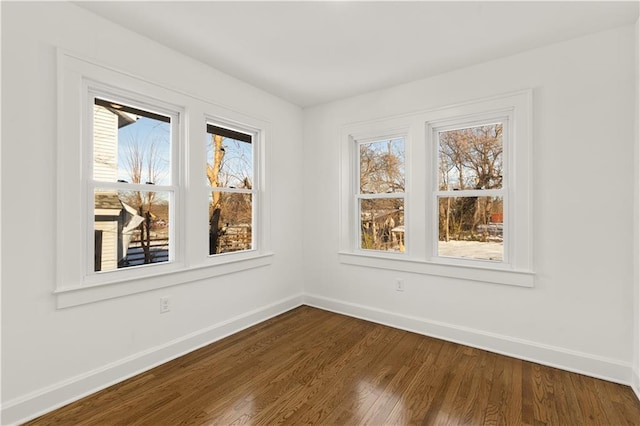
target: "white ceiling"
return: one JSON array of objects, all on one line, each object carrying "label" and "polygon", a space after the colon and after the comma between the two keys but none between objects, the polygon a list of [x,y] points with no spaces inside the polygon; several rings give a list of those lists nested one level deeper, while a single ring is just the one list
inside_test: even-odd
[{"label": "white ceiling", "polygon": [[639,2],[344,2],[83,2],[77,4],[101,16],[253,85],[303,107],[310,106],[430,76],[606,29],[636,23]]}]

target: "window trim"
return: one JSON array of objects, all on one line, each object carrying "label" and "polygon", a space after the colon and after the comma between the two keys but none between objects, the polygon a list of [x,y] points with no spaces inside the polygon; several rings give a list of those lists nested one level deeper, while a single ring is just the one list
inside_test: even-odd
[{"label": "window trim", "polygon": [[[169,87],[165,84],[137,76],[58,48],[57,55],[58,100],[56,210],[56,283],[54,291],[58,308],[65,308],[153,290],[265,266],[272,264],[270,221],[270,194],[266,170],[269,163],[266,139],[271,127],[269,122],[228,108],[208,99]],[[120,94],[125,97],[152,101],[153,106],[180,112],[180,143],[171,148],[180,150],[176,156],[181,172],[179,198],[175,202],[174,224],[176,249],[176,261],[159,263],[143,268],[126,268],[97,274],[103,278],[96,280],[86,279],[84,253],[89,240],[85,232],[92,224],[87,213],[89,186],[85,168],[92,163],[92,144],[87,143],[86,134],[89,103],[88,89],[89,85],[116,95]],[[221,123],[235,123],[242,128],[256,129],[258,133],[254,163],[259,162],[256,180],[260,182],[256,197],[260,199],[260,208],[254,218],[260,243],[253,251],[226,254],[211,260],[208,255],[208,223],[199,212],[202,206],[199,188],[205,189],[206,151],[204,140],[206,119]]]},{"label": "window trim", "polygon": [[[490,283],[532,287],[535,279],[532,257],[533,236],[532,229],[531,175],[532,89],[520,91],[409,114],[344,125],[340,130],[341,145],[340,154],[341,158],[340,191],[341,197],[339,262],[350,265],[377,268]],[[475,121],[498,116],[509,116],[510,147],[505,148],[510,180],[509,187],[504,189],[511,205],[505,215],[509,221],[508,264],[489,261],[448,258],[433,255],[437,242],[437,230],[433,224],[435,177],[437,173],[424,172],[424,165],[437,165],[437,148],[434,144],[433,129],[456,123]],[[355,159],[354,141],[367,137],[375,138],[395,132],[400,128],[405,129],[407,136],[405,151],[405,192],[406,196],[405,223],[413,237],[404,241],[407,248],[405,257],[392,253],[370,253],[357,250],[353,227],[355,212],[353,202]]]}]

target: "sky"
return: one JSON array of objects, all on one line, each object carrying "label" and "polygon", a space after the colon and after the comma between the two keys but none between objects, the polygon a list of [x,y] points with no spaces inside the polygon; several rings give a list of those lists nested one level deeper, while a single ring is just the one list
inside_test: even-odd
[{"label": "sky", "polygon": [[171,179],[170,169],[171,155],[170,136],[171,132],[170,123],[168,123],[146,117],[140,117],[137,121],[119,129],[118,134],[118,178],[131,183],[131,178],[127,159],[130,155],[134,146],[137,145],[144,156],[143,163],[143,172],[141,182],[149,182],[154,181],[148,174],[147,169],[148,159],[151,152],[153,152],[156,158],[154,163],[159,175],[159,179],[155,179],[154,185],[171,185]]}]

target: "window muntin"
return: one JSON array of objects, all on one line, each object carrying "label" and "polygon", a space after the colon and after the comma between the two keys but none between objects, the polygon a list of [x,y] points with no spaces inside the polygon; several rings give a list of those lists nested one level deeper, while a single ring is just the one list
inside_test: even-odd
[{"label": "window muntin", "polygon": [[177,113],[157,113],[130,100],[121,99],[101,93],[90,92],[91,106],[92,164],[89,174],[91,223],[93,244],[88,245],[90,273],[99,273],[172,261],[174,257],[173,239],[170,234],[177,188],[172,182],[175,175],[175,165],[171,160],[174,147],[174,125],[178,117]]},{"label": "window muntin", "polygon": [[357,227],[359,234],[359,249],[366,250],[401,253],[405,251],[405,138],[401,136],[386,139],[356,142],[358,155],[357,192],[356,199],[358,222]]},{"label": "window muntin", "polygon": [[[221,106],[215,102],[156,84],[144,76],[137,76],[58,50],[58,89],[56,165],[57,173],[56,196],[56,298],[59,309],[211,278],[271,264],[273,257],[270,247],[270,218],[269,161],[267,140],[272,125],[267,121]],[[203,128],[206,123],[225,123],[224,127],[252,135],[255,168],[252,198],[253,250],[230,255],[212,257],[207,254],[207,198],[211,191],[205,184],[206,154]],[[96,190],[168,193],[169,207],[167,230],[169,241],[169,261],[95,272]],[[94,176],[93,117],[96,98],[132,109],[137,109],[153,118],[153,114],[170,119],[170,173],[166,180],[150,184],[141,175],[141,184],[134,184],[127,178]],[[117,170],[117,148],[112,155],[112,169]]]},{"label": "window muntin", "polygon": [[434,254],[439,257],[486,261],[501,263],[506,262],[505,241],[504,205],[509,202],[505,188],[507,170],[504,162],[508,124],[508,117],[484,121],[470,125],[457,125],[434,129],[438,164],[436,174],[437,190],[435,191],[434,216],[437,220],[437,244]]},{"label": "window muntin", "polygon": [[251,250],[255,248],[254,233],[254,212],[256,208],[254,157],[254,147],[253,140],[256,135],[217,125],[207,124],[207,179],[209,187],[208,217],[209,221],[209,256],[227,253]]},{"label": "window muntin", "polygon": [[[340,163],[340,246],[339,261],[345,264],[477,281],[528,287],[532,287],[535,279],[532,251],[533,239],[532,202],[532,89],[407,114],[344,125],[341,130]],[[375,194],[360,194],[359,181],[359,142],[384,140],[392,135],[406,135],[406,193],[404,197],[405,220],[408,232],[405,236],[407,251],[401,256],[386,251],[362,250],[361,245],[360,216],[362,209],[359,200],[398,196],[393,193]],[[478,189],[471,182],[480,176],[463,167],[463,178],[453,179],[440,169],[439,133],[482,126],[491,126],[502,123],[502,155],[496,154],[494,159],[502,161],[502,178],[497,173],[487,184],[494,189]],[[440,244],[440,226],[445,217],[440,211],[441,204],[466,197],[492,201],[486,224],[478,222],[475,231],[485,237],[482,257],[475,251],[458,249],[451,252],[445,244]],[[497,245],[498,251],[489,251],[488,247]],[[495,244],[501,233],[503,240],[501,244]],[[500,261],[500,245],[503,249]]]}]

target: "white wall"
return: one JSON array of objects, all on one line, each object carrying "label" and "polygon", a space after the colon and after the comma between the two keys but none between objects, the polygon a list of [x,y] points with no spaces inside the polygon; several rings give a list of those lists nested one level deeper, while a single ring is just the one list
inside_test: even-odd
[{"label": "white wall", "polygon": [[[634,332],[633,248],[639,232],[632,236],[634,176],[633,84],[634,28],[621,28],[385,90],[310,109],[303,114],[300,109],[66,3],[2,3],[2,11],[2,323],[2,378],[3,424],[27,418],[207,342],[303,302],[368,318],[628,383],[632,364]],[[271,158],[273,265],[209,280],[57,311],[54,298],[56,95],[56,46],[188,92],[197,93],[243,113],[269,121],[273,130]],[[338,127],[346,123],[442,106],[527,88],[534,88],[534,252],[537,277],[534,289],[529,289],[362,268],[338,264]],[[173,311],[159,315],[159,297],[170,292]],[[404,293],[392,291],[397,276],[406,280]]]},{"label": "white wall", "polygon": [[[302,223],[301,209],[295,209],[301,196],[302,112],[299,108],[150,41],[68,3],[2,3],[2,230],[2,370],[3,424],[12,423],[107,384],[173,356],[301,303]],[[270,123],[271,205],[273,263],[269,266],[203,281],[57,311],[53,294],[55,273],[56,109],[56,46],[89,57],[131,73],[207,99]],[[172,311],[159,315],[159,297],[166,294],[172,296]]]},{"label": "white wall", "polygon": [[[305,110],[304,117],[305,221],[315,225],[305,232],[305,300],[310,304],[433,335],[625,383],[631,382],[633,326],[633,253],[634,129],[634,27],[625,27],[558,44],[430,78]],[[430,109],[529,88],[533,88],[533,195],[535,288],[523,288],[352,266],[338,263],[339,229],[339,129],[343,124]],[[405,292],[394,292],[395,278],[405,279]]]}]

